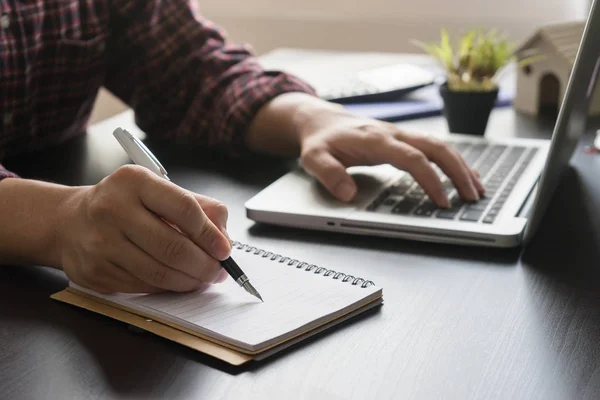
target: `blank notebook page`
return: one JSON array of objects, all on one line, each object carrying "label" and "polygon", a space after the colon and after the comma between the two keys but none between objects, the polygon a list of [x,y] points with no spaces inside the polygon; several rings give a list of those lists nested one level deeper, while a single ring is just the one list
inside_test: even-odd
[{"label": "blank notebook page", "polygon": [[234,247],[231,254],[264,299],[264,303],[249,294],[230,277],[224,283],[213,285],[203,292],[129,295],[120,294],[114,295],[95,295],[158,316],[185,327],[251,351],[255,351],[273,344],[302,331],[307,327],[316,326],[331,319],[332,315],[358,304],[365,304],[380,297],[381,289],[373,285],[361,288],[361,282],[352,286],[352,280],[343,282],[341,277],[333,280],[333,275],[314,274],[315,268],[310,271],[275,260]]}]

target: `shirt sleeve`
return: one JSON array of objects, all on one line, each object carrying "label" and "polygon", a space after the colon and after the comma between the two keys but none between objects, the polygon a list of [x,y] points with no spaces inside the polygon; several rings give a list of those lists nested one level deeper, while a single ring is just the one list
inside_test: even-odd
[{"label": "shirt sleeve", "polygon": [[0,164],[0,181],[6,178],[14,178],[18,177],[17,175],[7,170]]},{"label": "shirt sleeve", "polygon": [[200,16],[193,0],[148,1],[144,0],[122,0],[114,2],[112,28],[108,49],[110,56],[105,87],[130,106],[135,112],[136,124],[149,135],[181,143],[198,144],[223,150],[233,155],[247,151],[243,137],[249,124],[260,107],[278,95],[288,92],[316,93],[312,87],[295,76],[278,71],[263,71],[249,46],[228,44],[223,30]]}]

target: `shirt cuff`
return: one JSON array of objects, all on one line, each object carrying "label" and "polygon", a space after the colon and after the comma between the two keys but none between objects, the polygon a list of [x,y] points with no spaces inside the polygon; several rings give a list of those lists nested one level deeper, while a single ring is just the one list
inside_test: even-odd
[{"label": "shirt cuff", "polygon": [[308,83],[293,75],[279,71],[267,71],[259,69],[255,69],[239,77],[225,89],[226,93],[220,98],[221,104],[214,105],[215,114],[219,118],[213,120],[216,130],[221,132],[221,140],[232,156],[236,157],[246,155],[250,153],[245,140],[247,130],[261,107],[276,97],[285,93],[296,92],[306,93],[317,96],[315,89]]},{"label": "shirt cuff", "polygon": [[18,178],[18,176],[14,173],[11,172],[7,170],[0,164],[0,181],[6,178]]}]

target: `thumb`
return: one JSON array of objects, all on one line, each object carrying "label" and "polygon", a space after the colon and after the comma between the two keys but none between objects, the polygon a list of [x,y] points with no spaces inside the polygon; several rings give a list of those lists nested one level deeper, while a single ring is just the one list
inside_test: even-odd
[{"label": "thumb", "polygon": [[302,162],[304,169],[322,183],[330,193],[331,193],[338,199],[346,202],[352,200],[356,194],[356,184],[348,173],[343,165],[327,151],[321,151],[305,156]]}]

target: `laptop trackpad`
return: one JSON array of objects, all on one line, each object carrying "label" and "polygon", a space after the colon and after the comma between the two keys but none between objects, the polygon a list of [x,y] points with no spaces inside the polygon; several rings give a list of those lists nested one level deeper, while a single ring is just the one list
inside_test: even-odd
[{"label": "laptop trackpad", "polygon": [[352,167],[348,169],[348,173],[350,174],[357,186],[357,193],[354,199],[350,202],[346,204],[338,200],[321,184],[315,180],[313,182],[313,190],[317,193],[320,198],[333,207],[338,207],[342,205],[351,205],[355,207],[363,206],[371,202],[374,197],[382,190],[384,185],[392,179],[398,177],[399,171],[386,165],[374,167]]},{"label": "laptop trackpad", "polygon": [[260,192],[246,203],[247,210],[297,215],[316,216],[331,218],[346,218],[358,208],[365,207],[383,190],[384,185],[401,174],[398,170],[390,166],[385,165],[373,167],[352,167],[347,169],[359,188],[353,201],[346,203],[336,199],[316,178],[310,176],[300,169],[295,170],[287,174]]}]

